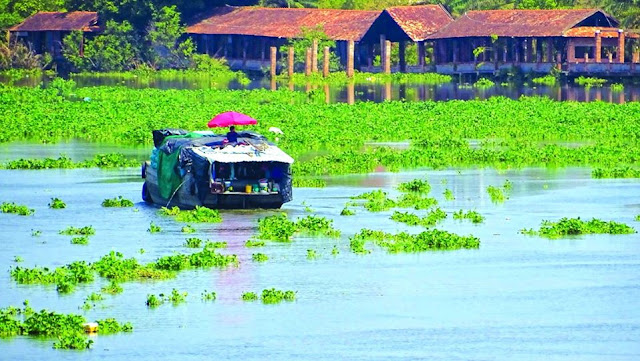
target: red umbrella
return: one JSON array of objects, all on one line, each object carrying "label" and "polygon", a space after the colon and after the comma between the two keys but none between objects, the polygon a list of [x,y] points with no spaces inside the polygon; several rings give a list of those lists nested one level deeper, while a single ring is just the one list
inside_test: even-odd
[{"label": "red umbrella", "polygon": [[248,125],[257,124],[257,120],[247,115],[237,112],[229,111],[217,115],[209,121],[207,125],[209,128],[220,127],[228,127],[232,125]]}]

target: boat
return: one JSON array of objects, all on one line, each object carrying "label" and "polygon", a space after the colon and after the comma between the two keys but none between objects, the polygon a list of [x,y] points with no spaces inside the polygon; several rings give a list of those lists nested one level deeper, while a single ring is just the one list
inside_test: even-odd
[{"label": "boat", "polygon": [[148,161],[144,162],[142,168],[143,187],[142,198],[147,203],[167,207],[177,206],[182,209],[192,209],[198,206],[216,209],[280,208],[283,204],[292,200],[292,188],[291,165],[295,160],[259,133],[248,131],[238,132],[237,142],[229,142],[224,134],[216,134],[211,131],[188,131],[180,129],[160,129],[153,131],[154,148]]}]

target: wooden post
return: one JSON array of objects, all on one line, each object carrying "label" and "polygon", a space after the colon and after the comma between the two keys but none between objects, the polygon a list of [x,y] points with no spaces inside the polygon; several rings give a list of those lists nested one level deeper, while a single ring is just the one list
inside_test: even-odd
[{"label": "wooden post", "polygon": [[288,77],[291,78],[293,77],[294,71],[295,56],[294,52],[294,48],[290,46],[288,49]]},{"label": "wooden post", "polygon": [[312,72],[314,72],[314,73],[318,71],[318,41],[317,39],[313,39],[312,48]]},{"label": "wooden post", "polygon": [[602,42],[601,31],[596,29],[595,34],[595,62],[597,63],[601,63],[602,57]]},{"label": "wooden post", "polygon": [[266,42],[264,38],[262,38],[260,42],[261,52],[261,61],[265,62],[265,56]]},{"label": "wooden post", "polygon": [[247,46],[248,46],[246,37],[243,37],[242,48],[242,66],[243,68],[246,66],[247,56]]},{"label": "wooden post", "polygon": [[355,103],[355,90],[354,83],[352,82],[348,82],[347,85],[347,103],[351,105]]},{"label": "wooden post", "polygon": [[385,67],[385,54],[386,40],[386,36],[383,34],[381,34],[380,37],[380,58],[381,70],[384,71]]},{"label": "wooden post", "polygon": [[399,64],[400,72],[406,72],[406,66],[405,47],[405,41],[400,41],[399,44]]},{"label": "wooden post", "polygon": [[545,62],[552,63],[553,61],[553,39],[549,38],[547,41],[546,57]]},{"label": "wooden post", "polygon": [[330,88],[328,83],[325,83],[323,89],[324,89],[325,97],[325,103],[329,104],[330,102]]},{"label": "wooden post", "polygon": [[385,84],[385,94],[384,98],[386,101],[390,101],[391,99],[391,84],[392,83],[388,82],[386,83]]},{"label": "wooden post", "polygon": [[425,65],[425,43],[424,41],[421,41],[417,42],[417,47],[418,63],[418,67],[419,65],[422,69]]},{"label": "wooden post", "polygon": [[355,43],[353,40],[349,40],[347,44],[347,70],[346,68],[347,77],[351,78],[354,74],[354,59]]},{"label": "wooden post", "polygon": [[624,63],[625,61],[625,35],[623,29],[619,29],[618,32],[619,32],[618,41],[618,59],[619,63]]},{"label": "wooden post", "polygon": [[453,39],[451,40],[452,44],[452,52],[453,50],[452,57],[452,61],[454,65],[457,64],[458,60],[458,43],[456,39]]},{"label": "wooden post", "polygon": [[275,46],[271,46],[273,47],[270,47],[270,62],[271,60],[270,74],[272,79],[275,79],[276,75],[276,69],[277,53],[277,49]]},{"label": "wooden post", "polygon": [[311,64],[312,50],[311,48],[307,48],[306,50],[305,67],[305,74],[306,76],[310,76],[311,74]]},{"label": "wooden post", "polygon": [[637,50],[633,52],[632,59],[633,63],[640,63],[640,51]]},{"label": "wooden post", "polygon": [[540,38],[536,38],[536,61],[537,63],[541,63],[542,61],[542,41]]},{"label": "wooden post", "polygon": [[387,39],[385,42],[385,47],[384,56],[385,54],[384,63],[384,71],[387,75],[391,73],[391,42]]},{"label": "wooden post", "polygon": [[323,58],[323,77],[325,77],[325,78],[329,76],[329,72],[330,52],[330,48],[327,46],[324,47]]},{"label": "wooden post", "polygon": [[274,91],[277,89],[276,82],[275,76],[274,78],[273,76],[270,80],[270,88],[273,92]]},{"label": "wooden post", "polygon": [[575,62],[575,46],[571,38],[568,40],[567,49],[567,60],[570,64],[571,63]]},{"label": "wooden post", "polygon": [[587,52],[585,52],[584,57],[584,62],[587,63],[589,62],[589,53]]}]

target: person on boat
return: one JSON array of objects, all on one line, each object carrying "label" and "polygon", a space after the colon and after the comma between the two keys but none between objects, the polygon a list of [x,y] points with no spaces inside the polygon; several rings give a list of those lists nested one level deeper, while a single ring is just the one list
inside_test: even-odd
[{"label": "person on boat", "polygon": [[238,134],[235,130],[235,126],[230,126],[229,131],[226,136],[227,139],[229,143],[237,143],[238,139]]}]

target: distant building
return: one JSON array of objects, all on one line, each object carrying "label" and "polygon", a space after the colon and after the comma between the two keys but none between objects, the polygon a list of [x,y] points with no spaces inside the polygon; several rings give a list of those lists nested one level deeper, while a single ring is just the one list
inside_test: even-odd
[{"label": "distant building", "polygon": [[[11,38],[23,41],[34,51],[41,54],[47,52],[56,57],[61,56],[62,43],[62,39],[72,31],[78,30],[84,33],[91,33],[100,31],[98,24],[98,16],[97,12],[93,12],[76,11],[74,12],[39,12],[29,17],[19,24],[9,29],[10,36]],[[80,51],[83,52],[83,42],[80,45]]]}]

